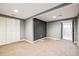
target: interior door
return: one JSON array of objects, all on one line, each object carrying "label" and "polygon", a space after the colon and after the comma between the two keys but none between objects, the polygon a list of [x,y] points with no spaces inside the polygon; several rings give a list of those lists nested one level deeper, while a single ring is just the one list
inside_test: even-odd
[{"label": "interior door", "polygon": [[63,33],[62,31],[63,35],[63,39],[68,40],[72,40],[72,20],[69,20],[61,22],[63,23],[63,28],[62,26],[63,31],[62,29]]}]

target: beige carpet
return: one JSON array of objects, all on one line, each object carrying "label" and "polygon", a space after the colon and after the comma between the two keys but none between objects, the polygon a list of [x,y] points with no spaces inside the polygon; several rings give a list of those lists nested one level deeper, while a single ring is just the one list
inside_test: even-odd
[{"label": "beige carpet", "polygon": [[41,40],[36,41],[38,42],[33,43],[29,43],[25,41],[14,43],[2,46],[0,46],[0,55],[6,56],[4,55],[11,56],[64,56],[62,55],[67,56],[78,56],[79,54],[79,48],[70,41],[62,40],[58,40],[48,39],[45,39]]}]

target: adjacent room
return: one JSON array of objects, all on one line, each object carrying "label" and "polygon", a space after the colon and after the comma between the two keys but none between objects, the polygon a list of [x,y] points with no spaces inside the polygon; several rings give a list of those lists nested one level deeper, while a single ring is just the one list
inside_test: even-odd
[{"label": "adjacent room", "polygon": [[79,56],[79,3],[0,3],[0,56]]}]

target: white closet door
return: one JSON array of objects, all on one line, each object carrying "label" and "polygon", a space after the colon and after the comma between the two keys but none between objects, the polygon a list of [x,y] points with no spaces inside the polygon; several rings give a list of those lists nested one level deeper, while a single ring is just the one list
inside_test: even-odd
[{"label": "white closet door", "polygon": [[2,17],[0,17],[0,45],[7,44],[8,43],[15,42],[20,40],[20,20],[8,18]]},{"label": "white closet door", "polygon": [[11,19],[7,18],[7,43],[11,42],[15,42],[19,40],[20,40],[20,20],[15,19]]},{"label": "white closet door", "polygon": [[6,42],[6,19],[2,17],[0,17],[0,45],[7,43]]}]

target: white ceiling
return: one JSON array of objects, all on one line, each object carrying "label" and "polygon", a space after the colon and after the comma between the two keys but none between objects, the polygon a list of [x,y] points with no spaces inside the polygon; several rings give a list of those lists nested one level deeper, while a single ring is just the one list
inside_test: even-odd
[{"label": "white ceiling", "polygon": [[[12,16],[24,19],[28,19],[27,18],[37,14],[46,10],[49,10],[47,9],[53,8],[63,3],[0,3],[0,14],[3,14]],[[76,16],[79,12],[79,4],[77,3],[75,4],[71,4],[67,6],[54,10],[48,12],[40,15],[36,16],[36,18],[37,18],[44,21],[49,22],[50,21],[59,20],[67,18],[70,18]],[[16,13],[12,10],[16,9],[20,11],[17,13]],[[53,16],[57,16],[57,18],[53,18]],[[60,15],[62,16],[59,16]],[[34,17],[34,18],[35,18],[35,17]]]},{"label": "white ceiling", "polygon": [[[5,14],[5,15],[15,16],[15,17],[22,18],[22,19],[28,18],[28,17],[35,15],[41,12],[54,7],[60,5],[61,3],[0,3],[0,14]],[[14,9],[18,9],[19,11],[18,13],[13,12]],[[43,19],[43,17],[41,19]],[[44,17],[45,17],[45,16]]]},{"label": "white ceiling", "polygon": [[[79,12],[79,4],[73,4],[66,6],[52,11],[51,11],[38,16],[36,16],[36,18],[41,19],[41,20],[49,22],[50,21],[61,20],[62,19],[69,18],[77,16],[77,15]],[[53,18],[53,16],[57,16],[57,18]]]}]

